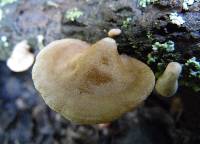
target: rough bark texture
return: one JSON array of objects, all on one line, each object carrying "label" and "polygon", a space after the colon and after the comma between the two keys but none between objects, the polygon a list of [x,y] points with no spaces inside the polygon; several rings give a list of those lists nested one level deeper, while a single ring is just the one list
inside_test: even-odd
[{"label": "rough bark texture", "polygon": [[[185,64],[187,60],[193,57],[200,59],[200,3],[196,2],[191,6],[188,11],[183,11],[181,1],[177,0],[161,0],[144,8],[140,7],[137,0],[58,0],[53,1],[60,7],[50,5],[46,0],[21,0],[21,1],[2,7],[4,11],[9,10],[0,22],[0,36],[4,36],[8,37],[9,47],[5,49],[1,40],[0,45],[0,79],[0,142],[31,144],[52,144],[56,143],[63,144],[67,143],[72,144],[93,144],[97,143],[106,144],[158,144],[173,144],[200,144],[200,115],[199,110],[200,96],[199,92],[195,92],[193,89],[199,90],[200,82],[199,78],[189,76],[190,72],[188,67],[183,64],[183,71],[181,79],[181,85],[176,96],[167,99],[158,97],[153,93],[142,106],[135,111],[128,113],[118,120],[110,124],[110,126],[100,129],[96,126],[82,126],[73,124],[62,118],[47,108],[34,89],[31,78],[31,71],[18,74],[10,72],[5,64],[5,60],[9,55],[13,46],[18,42],[24,39],[28,39],[36,55],[39,50],[36,36],[40,34],[44,35],[45,41],[45,45],[54,40],[69,37],[78,38],[92,43],[107,36],[107,32],[112,28],[118,28],[122,29],[122,34],[115,38],[118,44],[118,51],[137,58],[147,64],[149,54],[156,57],[156,61],[148,63],[157,76],[162,72],[167,64],[172,61],[176,61]],[[152,45],[156,42],[164,43],[169,40],[173,41],[175,45],[175,51],[171,52],[153,52]],[[180,27],[170,22],[169,14],[175,11],[179,13],[186,22]],[[66,19],[65,12],[75,7],[84,14],[74,21]]]}]

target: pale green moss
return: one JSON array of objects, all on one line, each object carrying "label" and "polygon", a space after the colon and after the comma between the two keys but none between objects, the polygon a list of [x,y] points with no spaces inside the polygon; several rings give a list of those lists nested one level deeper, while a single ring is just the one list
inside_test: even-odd
[{"label": "pale green moss", "polygon": [[83,12],[77,9],[78,8],[74,8],[69,10],[65,13],[65,18],[73,22],[74,21],[76,20],[83,15]]},{"label": "pale green moss", "polygon": [[155,63],[157,59],[157,57],[152,55],[150,52],[147,57],[147,64]]},{"label": "pale green moss", "polygon": [[174,42],[172,41],[168,41],[162,44],[159,42],[155,42],[152,46],[153,51],[160,51],[173,52],[175,50],[174,46]]},{"label": "pale green moss", "polygon": [[122,22],[122,26],[123,28],[127,28],[132,20],[133,19],[129,17],[127,18]]},{"label": "pale green moss", "polygon": [[149,40],[153,41],[154,40],[153,35],[149,30],[146,35]]},{"label": "pale green moss", "polygon": [[155,73],[156,77],[159,77],[163,72],[167,64],[172,61],[178,61],[178,60],[180,56],[179,54],[175,52],[175,43],[172,41],[168,41],[164,43],[156,42],[152,45],[152,50],[147,56],[147,61],[146,59],[147,64],[151,66]]},{"label": "pale green moss", "polygon": [[190,59],[184,64],[189,68],[190,72],[190,77],[192,77],[199,78],[200,80],[200,61],[197,60],[196,57],[194,57]]}]

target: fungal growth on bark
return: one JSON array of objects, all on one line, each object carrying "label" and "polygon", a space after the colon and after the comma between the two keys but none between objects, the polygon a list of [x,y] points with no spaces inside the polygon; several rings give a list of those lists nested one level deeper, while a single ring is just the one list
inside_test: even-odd
[{"label": "fungal growth on bark", "polygon": [[30,46],[29,46],[27,41],[25,40],[23,41],[22,41],[15,46],[12,53],[10,57],[7,61],[7,65],[11,71],[12,70],[14,72],[22,72],[27,70],[31,67],[34,62],[34,54],[30,52]]},{"label": "fungal growth on bark", "polygon": [[36,58],[36,61],[33,68],[32,75],[35,87],[38,90],[45,101],[53,110],[62,114],[66,118],[76,123],[87,124],[105,123],[116,119],[126,112],[135,108],[142,102],[143,102],[152,91],[155,83],[155,78],[153,73],[149,67],[137,59],[124,55],[119,55],[117,51],[117,46],[115,41],[111,38],[105,38],[92,45],[89,44],[80,40],[72,39],[66,39],[55,41],[50,44],[41,51]]},{"label": "fungal growth on bark", "polygon": [[155,85],[156,92],[162,96],[168,97],[173,96],[176,92],[178,88],[178,79],[182,70],[182,66],[178,63],[176,62],[172,62],[168,64],[164,72],[158,79],[156,83],[156,87]]},{"label": "fungal growth on bark", "polygon": [[112,29],[111,28],[108,32],[108,36],[112,38],[113,37],[115,37],[121,34],[122,31],[120,30],[122,29],[116,28]]}]

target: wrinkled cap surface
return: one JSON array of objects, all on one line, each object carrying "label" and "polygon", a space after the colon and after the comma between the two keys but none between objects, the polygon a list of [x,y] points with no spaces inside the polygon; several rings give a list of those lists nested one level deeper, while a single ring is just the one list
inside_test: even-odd
[{"label": "wrinkled cap surface", "polygon": [[125,55],[118,55],[116,43],[112,38],[105,38],[90,46],[88,43],[79,40],[69,39],[59,40],[51,43],[38,54],[33,70],[32,74],[35,86],[47,104],[54,110],[62,114],[66,118],[74,122],[84,124],[92,124],[109,122],[119,117],[126,112],[131,110],[143,102],[153,89],[155,82],[155,78],[153,73],[149,67],[140,61]]}]

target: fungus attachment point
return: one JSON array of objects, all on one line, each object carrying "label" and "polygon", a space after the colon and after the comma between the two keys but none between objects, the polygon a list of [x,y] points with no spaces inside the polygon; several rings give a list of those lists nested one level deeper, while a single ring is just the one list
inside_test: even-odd
[{"label": "fungus attachment point", "polygon": [[122,30],[121,32],[121,29],[116,28],[114,29],[109,30],[108,35],[110,37],[115,37],[121,34]]},{"label": "fungus attachment point", "polygon": [[17,72],[22,72],[28,70],[32,65],[34,61],[34,54],[33,54],[28,50],[30,50],[30,46],[29,46],[27,41],[25,40],[21,42],[16,45],[10,57],[7,61],[7,65],[12,71]]},{"label": "fungus attachment point", "polygon": [[178,79],[182,70],[182,66],[178,63],[176,62],[172,62],[168,64],[164,72],[158,79],[156,83],[156,84],[155,88],[157,93],[162,96],[167,97],[173,96],[176,92],[178,88]]},{"label": "fungus attachment point", "polygon": [[36,89],[38,90],[45,101],[53,110],[62,114],[66,118],[74,122],[82,124],[89,124],[106,123],[116,119],[126,112],[130,111],[144,101],[154,88],[155,80],[154,74],[148,66],[141,62],[133,58],[123,55],[118,55],[116,42],[110,38],[105,38],[90,46],[90,45],[82,41],[74,39],[66,39],[53,42],[43,49],[41,51],[36,58],[36,61],[34,65],[32,75]]}]

